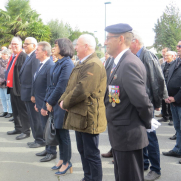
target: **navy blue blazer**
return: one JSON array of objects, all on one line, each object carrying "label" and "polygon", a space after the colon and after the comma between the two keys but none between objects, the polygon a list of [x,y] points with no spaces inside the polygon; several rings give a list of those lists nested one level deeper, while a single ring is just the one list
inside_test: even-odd
[{"label": "navy blue blazer", "polygon": [[40,61],[37,59],[36,58],[35,52],[33,52],[28,59],[28,60],[25,61],[20,71],[19,75],[21,87],[21,100],[24,101],[31,101],[31,94],[33,81],[34,77],[34,73],[35,73],[39,66]]},{"label": "navy blue blazer", "polygon": [[44,101],[53,106],[53,110],[55,127],[57,129],[61,129],[63,125],[64,115],[65,115],[65,111],[60,108],[58,104],[58,101],[59,99],[65,91],[68,81],[69,78],[73,68],[74,68],[74,65],[70,57],[63,57],[63,58],[58,60],[55,64],[50,70],[50,75],[51,79],[50,80],[50,84],[47,90],[46,96]]},{"label": "navy blue blazer", "polygon": [[34,78],[32,90],[32,94],[31,95],[35,97],[35,99],[36,103],[35,103],[37,108],[40,110],[43,108],[45,111],[46,109],[46,105],[44,101],[45,96],[46,94],[46,90],[50,84],[50,68],[54,66],[54,62],[50,59],[48,60],[47,61],[36,75]]}]

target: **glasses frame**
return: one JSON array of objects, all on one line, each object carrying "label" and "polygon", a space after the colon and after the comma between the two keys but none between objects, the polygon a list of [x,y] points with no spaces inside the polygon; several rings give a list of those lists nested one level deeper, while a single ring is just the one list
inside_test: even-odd
[{"label": "glasses frame", "polygon": [[177,49],[178,47],[180,50],[181,46],[181,45],[177,45]]},{"label": "glasses frame", "polygon": [[115,37],[119,37],[121,35],[117,35],[113,36],[107,36],[106,39],[107,41],[112,38]]},{"label": "glasses frame", "polygon": [[24,46],[27,46],[31,44],[35,44],[33,43],[23,43]]}]

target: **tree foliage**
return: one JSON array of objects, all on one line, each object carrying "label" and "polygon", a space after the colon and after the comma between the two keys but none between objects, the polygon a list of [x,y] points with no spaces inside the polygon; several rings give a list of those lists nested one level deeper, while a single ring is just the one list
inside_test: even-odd
[{"label": "tree foliage", "polygon": [[154,29],[153,29],[156,35],[155,36],[155,40],[154,47],[158,50],[160,50],[165,47],[169,47],[170,49],[174,51],[176,50],[176,46],[178,42],[181,38],[181,17],[179,13],[179,9],[172,3],[173,4],[169,4],[169,6],[166,6],[166,8],[162,16],[158,19],[156,25],[155,23]]},{"label": "tree foliage", "polygon": [[48,27],[49,26],[51,33],[51,35],[50,44],[53,45],[56,39],[61,38],[68,38],[70,35],[69,29],[68,29],[67,25],[62,22],[64,21],[60,21],[57,19],[53,20],[52,20],[47,23]]},{"label": "tree foliage", "polygon": [[29,2],[29,0],[9,0],[6,6],[5,5],[6,11],[1,10],[0,8],[0,44],[7,45],[9,44],[12,38],[12,37],[17,36],[21,37],[23,41],[26,37],[30,36],[34,36],[38,40],[49,40],[50,38],[51,33],[49,27],[43,25],[42,21],[36,11],[31,9]]}]

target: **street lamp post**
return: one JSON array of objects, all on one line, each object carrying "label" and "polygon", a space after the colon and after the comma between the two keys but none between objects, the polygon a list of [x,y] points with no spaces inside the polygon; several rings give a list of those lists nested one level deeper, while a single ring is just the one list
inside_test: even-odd
[{"label": "street lamp post", "polygon": [[[105,28],[106,26],[106,6],[107,4],[111,4],[111,2],[107,2],[103,3],[105,4]],[[105,42],[106,40],[106,30],[105,32]],[[105,47],[105,51],[106,53],[106,49]]]}]

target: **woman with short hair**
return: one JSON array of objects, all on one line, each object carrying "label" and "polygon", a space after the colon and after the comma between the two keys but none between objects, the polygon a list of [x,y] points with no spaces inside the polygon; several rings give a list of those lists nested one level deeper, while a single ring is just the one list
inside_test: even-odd
[{"label": "woman with short hair", "polygon": [[55,60],[55,65],[51,68],[50,73],[51,80],[50,81],[50,85],[47,91],[45,99],[48,111],[53,113],[54,118],[54,122],[56,130],[56,135],[58,139],[59,143],[60,160],[59,161],[53,168],[52,166],[52,170],[57,170],[59,169],[60,170],[54,174],[59,175],[64,175],[69,169],[72,174],[72,165],[70,161],[71,157],[71,143],[70,139],[69,130],[66,130],[62,128],[64,119],[65,111],[59,107],[58,102],[59,99],[64,92],[66,88],[69,78],[70,75],[74,66],[72,61],[71,59],[74,53],[74,50],[72,42],[68,39],[66,38],[63,38],[55,40],[54,55],[58,58],[56,62]]}]

